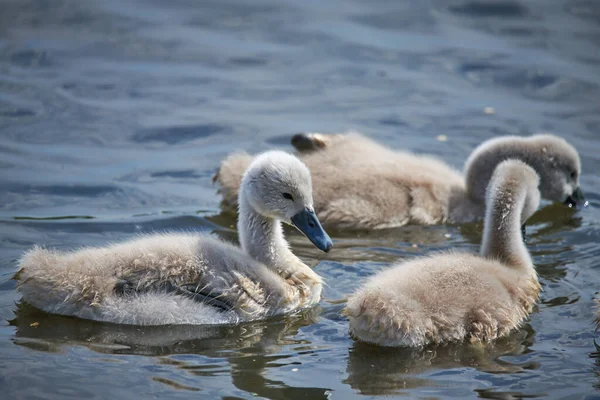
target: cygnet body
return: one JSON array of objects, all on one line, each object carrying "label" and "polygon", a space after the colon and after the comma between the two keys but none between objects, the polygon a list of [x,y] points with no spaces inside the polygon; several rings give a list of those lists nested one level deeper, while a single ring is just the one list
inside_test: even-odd
[{"label": "cygnet body", "polygon": [[509,160],[501,163],[496,169],[489,185],[483,240],[479,255],[455,252],[448,252],[400,263],[373,276],[349,298],[344,314],[348,316],[351,335],[358,340],[383,346],[417,347],[463,340],[478,341],[489,341],[506,335],[521,324],[531,311],[538,297],[540,287],[531,258],[523,242],[521,226],[538,207],[540,195],[538,190],[539,178],[533,169],[520,161]]},{"label": "cygnet body", "polygon": [[320,250],[329,251],[333,243],[321,226],[313,210],[312,185],[309,170],[295,156],[279,151],[272,151],[256,156],[244,174],[239,195],[239,214],[238,226],[241,248],[201,234],[170,233],[142,236],[127,242],[98,248],[87,248],[72,252],[60,252],[35,247],[24,255],[19,262],[21,268],[16,277],[24,301],[47,312],[115,323],[144,325],[183,324],[216,324],[255,320],[312,306],[321,299],[322,279],[291,252],[283,235],[281,221],[296,225]]},{"label": "cygnet body", "polygon": [[[322,223],[327,226],[349,229],[381,229],[413,224],[463,223],[482,219],[485,212],[485,191],[494,170],[499,163],[508,159],[518,159],[530,165],[540,175],[540,190],[543,198],[556,202],[564,202],[573,207],[584,200],[579,185],[581,165],[577,151],[562,138],[547,134],[528,137],[506,136],[488,140],[476,148],[466,162],[464,175],[433,157],[391,150],[357,133],[326,135],[313,133],[294,135],[292,142],[300,152],[299,156],[312,172],[315,195],[315,208]],[[234,208],[243,169],[251,162],[253,156],[243,153],[235,153],[226,158],[215,176],[225,208]]]}]

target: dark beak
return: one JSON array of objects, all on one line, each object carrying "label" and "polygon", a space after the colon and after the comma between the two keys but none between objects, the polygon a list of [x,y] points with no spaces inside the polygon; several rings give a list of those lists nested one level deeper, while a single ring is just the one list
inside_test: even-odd
[{"label": "dark beak", "polygon": [[587,203],[581,190],[578,186],[570,196],[566,199],[565,204],[572,208],[576,208],[580,205],[587,206]]},{"label": "dark beak", "polygon": [[327,233],[323,229],[318,219],[313,210],[306,208],[291,218],[291,223],[299,230],[319,249],[325,252],[329,252],[333,245],[332,241]]}]

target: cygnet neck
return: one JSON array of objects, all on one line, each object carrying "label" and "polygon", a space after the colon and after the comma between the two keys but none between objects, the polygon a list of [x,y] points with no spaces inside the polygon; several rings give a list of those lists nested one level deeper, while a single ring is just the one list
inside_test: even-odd
[{"label": "cygnet neck", "polygon": [[466,192],[468,197],[472,202],[480,204],[485,204],[486,198],[486,190],[496,167],[503,161],[509,159],[516,159],[527,163],[531,163],[530,156],[530,147],[529,143],[526,139],[515,136],[511,136],[488,140],[475,149],[467,161],[465,167],[465,176]]},{"label": "cygnet neck", "polygon": [[254,259],[264,264],[273,270],[279,272],[290,269],[291,265],[297,262],[301,262],[290,250],[287,242],[285,239],[280,221],[272,218],[266,217],[257,212],[248,200],[242,187],[239,194],[239,206],[238,229],[239,239],[242,249]]},{"label": "cygnet neck", "polygon": [[521,231],[521,216],[526,199],[527,193],[526,183],[508,178],[501,178],[499,182],[490,183],[489,203],[487,205],[484,226],[484,231],[480,254],[484,257],[496,259],[509,266],[519,269],[532,269],[532,260],[524,243]]}]

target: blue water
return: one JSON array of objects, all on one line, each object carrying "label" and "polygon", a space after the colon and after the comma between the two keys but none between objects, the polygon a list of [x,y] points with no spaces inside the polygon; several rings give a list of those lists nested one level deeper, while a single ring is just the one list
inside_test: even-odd
[{"label": "blue water", "polygon": [[[5,399],[158,398],[201,398],[346,399],[386,394],[422,398],[513,398],[536,397],[580,399],[600,397],[600,361],[594,345],[594,297],[600,285],[600,177],[600,2],[594,0],[468,1],[424,1],[159,0],[0,0],[0,319],[0,392]],[[495,135],[553,132],[568,139],[580,151],[583,166],[582,187],[591,206],[578,212],[548,204],[532,218],[528,243],[544,289],[538,306],[526,325],[509,337],[486,346],[457,345],[419,351],[379,349],[357,344],[348,338],[347,323],[339,313],[347,296],[367,277],[396,260],[451,247],[477,251],[482,225],[414,227],[365,235],[334,233],[335,250],[326,255],[315,250],[304,237],[290,233],[292,248],[329,282],[320,307],[302,314],[234,327],[175,327],[145,328],[113,325],[46,315],[21,303],[12,278],[18,257],[35,243],[64,250],[126,239],[137,233],[167,230],[193,230],[235,239],[235,216],[219,214],[219,199],[210,180],[221,158],[235,149],[258,151],[274,147],[289,149],[289,136],[300,131],[336,132],[354,128],[391,147],[435,154],[459,168],[475,145]]]}]

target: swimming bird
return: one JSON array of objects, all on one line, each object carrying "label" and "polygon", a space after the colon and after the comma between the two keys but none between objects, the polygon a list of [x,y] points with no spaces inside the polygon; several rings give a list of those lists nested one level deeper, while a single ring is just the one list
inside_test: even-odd
[{"label": "swimming bird", "polygon": [[282,221],[295,226],[318,248],[326,252],[332,248],[332,241],[322,227],[313,210],[311,175],[305,165],[293,155],[279,151],[271,151],[256,156],[244,173],[239,194],[239,210],[238,229],[241,249],[205,235],[186,233],[167,233],[144,236],[122,243],[70,252],[62,252],[35,247],[19,260],[20,269],[16,277],[24,301],[46,312],[108,322],[140,325],[237,323],[289,312],[314,305],[321,299],[322,278],[291,252],[283,234]]},{"label": "swimming bird", "polygon": [[[581,162],[576,149],[560,137],[548,134],[541,134],[528,137],[504,136],[488,140],[477,147],[467,160],[462,174],[434,157],[391,150],[357,133],[327,135],[316,133],[294,135],[291,143],[300,151],[299,156],[311,171],[314,185],[315,209],[323,225],[346,229],[381,229],[413,224],[465,223],[483,219],[485,211],[485,190],[496,166],[505,159],[518,159],[533,167],[540,176],[540,190],[543,198],[555,202],[563,202],[573,207],[585,202],[579,184]],[[219,192],[222,196],[224,209],[235,207],[242,171],[253,159],[247,153],[235,153],[224,159],[214,179],[219,185]]]},{"label": "swimming bird", "polygon": [[518,160],[507,160],[498,165],[491,179],[487,192],[487,203],[483,238],[479,255],[453,251],[415,259],[395,265],[373,276],[349,298],[344,314],[349,318],[350,335],[359,340],[383,346],[413,347],[467,340],[472,342],[492,340],[504,336],[519,326],[532,310],[541,289],[532,260],[523,241],[521,227],[537,208],[540,200],[539,177],[531,167]]}]

